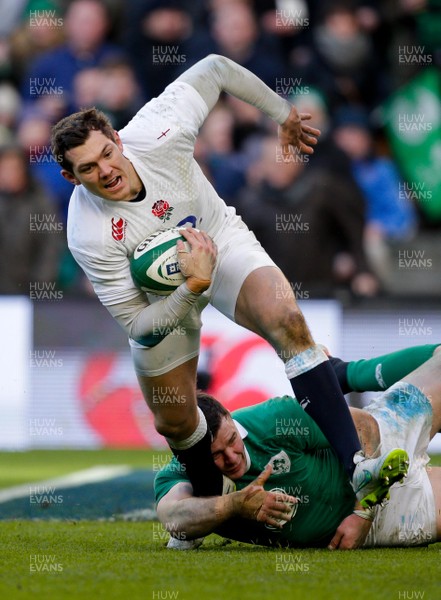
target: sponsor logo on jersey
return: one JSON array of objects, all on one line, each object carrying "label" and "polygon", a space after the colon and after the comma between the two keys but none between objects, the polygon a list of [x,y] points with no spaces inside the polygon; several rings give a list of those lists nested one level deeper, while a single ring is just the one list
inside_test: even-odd
[{"label": "sponsor logo on jersey", "polygon": [[170,219],[172,211],[175,209],[170,206],[169,202],[162,199],[155,202],[152,207],[152,214],[160,219],[164,223]]},{"label": "sponsor logo on jersey", "polygon": [[307,396],[300,401],[300,405],[305,411],[310,401],[308,397]]},{"label": "sponsor logo on jersey", "polygon": [[382,371],[382,365],[381,363],[377,365],[376,364],[375,373],[375,377],[377,382],[383,390],[387,388],[387,386],[383,378]]},{"label": "sponsor logo on jersey", "polygon": [[289,457],[285,451],[282,451],[270,458],[269,462],[272,466],[273,474],[279,474],[286,473],[290,472],[291,462]]},{"label": "sponsor logo on jersey", "polygon": [[180,221],[176,226],[177,228],[182,226],[183,227],[187,225],[191,225],[192,227],[196,228],[196,220],[197,222],[196,216],[192,215],[189,215]]},{"label": "sponsor logo on jersey", "polygon": [[125,236],[126,220],[121,217],[120,218],[112,217],[111,221],[112,231],[112,236],[114,240],[119,241],[123,241]]}]

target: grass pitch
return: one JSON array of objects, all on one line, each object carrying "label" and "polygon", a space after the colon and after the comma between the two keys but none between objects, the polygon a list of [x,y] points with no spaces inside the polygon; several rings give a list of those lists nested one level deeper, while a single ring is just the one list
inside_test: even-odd
[{"label": "grass pitch", "polygon": [[[364,600],[414,599],[437,600],[441,598],[441,544],[415,549],[380,549],[351,552],[330,552],[326,550],[291,550],[269,549],[236,543],[226,543],[217,536],[209,536],[199,550],[186,552],[172,551],[165,548],[167,536],[158,522],[92,521],[0,521],[0,594],[6,600],[20,598],[54,600],[99,598],[133,600],[237,600],[241,599]],[[30,481],[34,482],[99,464],[127,464],[137,467],[151,466],[159,453],[107,451],[93,452],[37,452],[14,454],[0,454],[0,486],[5,487]],[[441,464],[440,458],[432,464]]]}]

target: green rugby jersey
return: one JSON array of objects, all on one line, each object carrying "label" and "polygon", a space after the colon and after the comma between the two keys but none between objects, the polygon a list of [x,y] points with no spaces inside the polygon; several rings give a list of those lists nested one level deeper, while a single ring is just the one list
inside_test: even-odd
[{"label": "green rugby jersey", "polygon": [[[254,521],[242,519],[232,519],[216,531],[223,536],[242,541],[267,545],[318,546],[327,545],[341,521],[353,511],[355,497],[344,470],[320,429],[293,397],[272,398],[264,403],[237,410],[231,416],[247,431],[243,440],[250,459],[250,469],[235,483],[238,490],[246,486],[256,478],[270,461],[273,466],[273,472],[264,487],[268,490],[279,488],[299,499],[297,511],[291,522],[285,524],[281,530],[274,530]],[[154,484],[157,503],[176,483],[188,480],[184,469],[174,457],[157,475]]]}]

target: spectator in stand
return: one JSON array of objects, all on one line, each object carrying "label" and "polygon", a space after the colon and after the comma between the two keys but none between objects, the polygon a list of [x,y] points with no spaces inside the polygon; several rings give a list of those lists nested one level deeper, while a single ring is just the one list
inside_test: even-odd
[{"label": "spectator in stand", "polygon": [[[29,67],[29,63],[44,53],[51,51],[60,46],[64,41],[64,35],[63,22],[58,4],[49,0],[28,3],[27,10],[23,12],[21,22],[10,35],[11,57],[14,73],[14,78],[19,84]],[[36,11],[33,17],[30,11]]]},{"label": "spectator in stand", "polygon": [[[123,128],[133,116],[143,106],[144,101],[133,70],[130,64],[124,60],[118,59],[109,59],[103,63],[100,69],[100,84],[95,105],[107,114],[111,121],[114,129],[118,130]],[[86,107],[83,103],[82,108]]]},{"label": "spectator in stand", "polygon": [[192,2],[183,0],[130,0],[125,7],[125,23],[122,30],[122,43],[129,57],[145,98],[149,99],[158,96],[168,84],[175,80],[184,70],[214,50],[213,42],[207,32],[195,26],[193,18],[194,7]]},{"label": "spectator in stand", "polygon": [[37,112],[31,112],[24,115],[17,132],[17,139],[27,156],[31,175],[48,195],[54,204],[62,222],[66,223],[68,204],[72,190],[70,185],[59,177],[59,164],[55,162],[51,152],[50,141],[51,124],[47,117]]},{"label": "spectator in stand", "polygon": [[28,0],[3,0],[0,4],[0,38],[4,37],[10,34],[15,28],[19,26],[20,19],[22,15]]},{"label": "spectator in stand", "polygon": [[[388,75],[393,84],[395,89],[401,87],[420,70],[432,64],[441,66],[441,13],[439,0],[384,0],[379,4],[384,24],[383,31],[383,37],[387,40],[386,44],[388,60]],[[422,56],[412,60],[412,53],[418,51],[422,52]]]},{"label": "spectator in stand", "polygon": [[314,18],[318,3],[304,0],[254,0],[253,5],[256,16],[263,31],[267,36],[271,37],[289,63],[295,65],[295,60],[306,53],[311,44],[311,32],[315,23]]},{"label": "spectator in stand", "polygon": [[113,127],[117,130],[122,128],[143,105],[144,101],[132,67],[124,58],[111,58],[104,61],[100,67],[86,68],[75,76],[73,86],[73,103],[78,111],[84,108],[96,107],[105,112],[112,122]]},{"label": "spectator in stand", "polygon": [[249,171],[250,187],[242,192],[238,199],[238,211],[272,258],[277,261],[292,286],[300,286],[296,291],[307,293],[308,298],[332,295],[337,285],[343,285],[356,295],[369,297],[378,293],[378,282],[368,269],[362,244],[363,232],[365,224],[363,199],[356,187],[343,177],[329,169],[310,169],[304,157],[293,155],[289,162],[284,162],[276,137],[268,137],[263,141],[261,158]]},{"label": "spectator in stand", "polygon": [[6,79],[12,82],[16,83],[13,63],[12,59],[11,36],[19,24],[24,11],[25,5],[27,0],[2,0],[0,3],[0,81]]},{"label": "spectator in stand", "polygon": [[264,38],[259,30],[255,14],[247,2],[240,1],[233,4],[228,2],[216,4],[212,14],[212,24],[211,31],[215,44],[215,52],[228,57],[251,71],[273,89],[276,87],[276,79],[287,76],[288,70],[286,62],[271,38]]},{"label": "spectator in stand", "polygon": [[[234,199],[246,183],[246,172],[252,160],[256,158],[256,141],[262,137],[263,131],[258,125],[261,120],[261,113],[251,106],[251,111],[246,110],[249,105],[242,103],[236,103],[229,98],[226,102],[218,105],[208,116],[202,128],[195,147],[195,157],[201,165],[206,175],[210,180],[220,195],[234,205]],[[236,111],[237,106],[241,108]]]},{"label": "spectator in stand", "polygon": [[[259,148],[261,140],[270,133],[276,133],[277,127],[256,108],[230,95],[226,96],[208,116],[202,127],[196,143],[195,156],[209,179],[213,182],[220,195],[234,206],[238,194],[246,184],[248,168],[260,157]],[[310,110],[302,110],[303,113]]]},{"label": "spectator in stand", "polygon": [[81,110],[82,108],[95,106],[98,101],[100,93],[100,89],[103,84],[103,73],[100,67],[92,67],[88,68],[85,68],[75,75],[73,82],[73,92],[72,101],[77,110]]},{"label": "spectator in stand", "polygon": [[384,73],[384,64],[380,59],[372,42],[370,34],[363,29],[355,10],[350,4],[340,2],[326,4],[320,21],[312,30],[312,52],[305,56],[302,73],[307,81],[323,91],[330,100],[330,107],[333,112],[338,106],[350,103],[362,103],[371,108],[382,99],[387,91],[387,85]]},{"label": "spectator in stand", "polygon": [[334,141],[350,158],[353,175],[364,196],[367,208],[366,217],[366,226],[364,235],[365,247],[372,268],[383,281],[387,281],[390,269],[388,242],[410,239],[415,233],[417,226],[417,214],[413,203],[405,197],[400,197],[400,183],[402,188],[402,181],[394,162],[388,156],[379,156],[376,151],[367,113],[358,106],[339,110],[335,116]]},{"label": "spectator in stand", "polygon": [[21,100],[20,96],[14,87],[9,83],[5,82],[0,84],[0,146],[8,143],[12,141],[13,136],[17,123],[21,107]]},{"label": "spectator in stand", "polygon": [[30,282],[53,283],[57,280],[60,255],[62,247],[62,225],[57,215],[55,207],[50,201],[46,192],[41,189],[29,173],[27,156],[22,149],[14,146],[0,147],[0,294],[20,294],[29,295]]},{"label": "spectator in stand", "polygon": [[[195,157],[206,175],[214,185],[221,197],[225,197],[225,190],[222,185],[223,183],[228,190],[231,185],[231,179],[235,180],[236,165],[233,162],[234,151],[233,142],[234,114],[223,102],[217,105],[209,114],[202,127],[195,146]],[[241,177],[239,187],[244,185],[244,181]],[[231,196],[227,192],[227,197]]]},{"label": "spectator in stand", "polygon": [[52,121],[58,120],[64,114],[75,110],[72,100],[74,76],[83,69],[97,66],[104,60],[114,56],[123,56],[120,47],[105,41],[110,28],[110,19],[105,3],[100,0],[74,0],[68,5],[64,21],[64,30],[66,41],[63,45],[40,56],[31,65],[26,78],[22,82],[22,95],[31,102],[37,102],[44,105],[45,112]]},{"label": "spectator in stand", "polygon": [[300,112],[311,114],[311,122],[321,131],[320,144],[315,148],[314,157],[309,163],[308,168],[332,171],[351,181],[352,185],[356,185],[353,176],[351,168],[351,161],[345,152],[338,147],[332,135],[332,124],[327,105],[327,100],[320,91],[311,86],[301,86],[300,92],[288,98],[299,107]]}]

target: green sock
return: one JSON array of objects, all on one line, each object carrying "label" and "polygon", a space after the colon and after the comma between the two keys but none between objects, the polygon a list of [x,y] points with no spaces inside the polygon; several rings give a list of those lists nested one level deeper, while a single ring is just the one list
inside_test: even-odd
[{"label": "green sock", "polygon": [[347,381],[352,390],[361,392],[364,391],[380,391],[386,389],[414,370],[430,358],[439,344],[427,344],[398,351],[378,357],[370,359],[363,359],[349,363],[347,369]]}]

